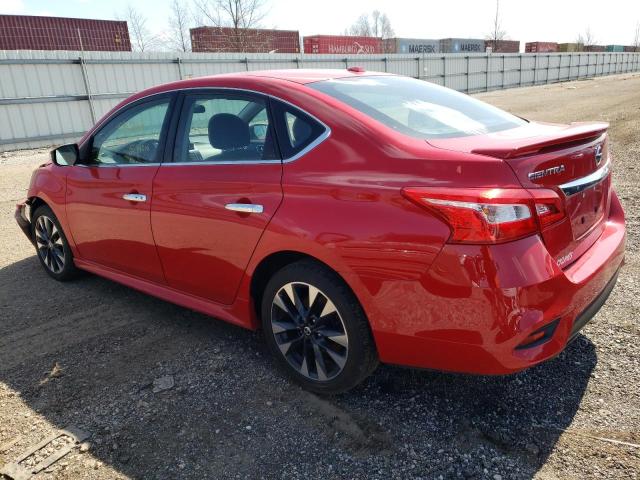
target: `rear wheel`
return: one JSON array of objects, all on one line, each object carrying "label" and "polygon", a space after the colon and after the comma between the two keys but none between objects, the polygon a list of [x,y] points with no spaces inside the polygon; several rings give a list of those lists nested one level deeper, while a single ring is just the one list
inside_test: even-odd
[{"label": "rear wheel", "polygon": [[377,354],[367,320],[359,303],[351,291],[335,273],[315,262],[302,261],[286,266],[275,274],[267,284],[262,301],[262,323],[266,342],[279,363],[292,378],[309,390],[328,394],[339,393],[354,387],[370,374],[378,364]]},{"label": "rear wheel", "polygon": [[41,264],[47,273],[56,280],[63,281],[69,280],[77,275],[78,271],[73,262],[73,255],[70,249],[68,242],[56,217],[48,206],[40,206],[35,211],[32,217],[32,234],[36,247],[36,251]]}]

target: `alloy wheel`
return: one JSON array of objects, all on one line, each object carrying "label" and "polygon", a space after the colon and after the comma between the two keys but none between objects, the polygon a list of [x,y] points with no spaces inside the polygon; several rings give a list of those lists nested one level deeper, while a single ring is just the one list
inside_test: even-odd
[{"label": "alloy wheel", "polygon": [[279,289],[273,300],[271,308],[271,327],[278,348],[289,364],[299,373],[307,378],[318,381],[326,381],[336,377],[343,369],[347,360],[349,345],[347,332],[339,311],[327,295],[311,284],[300,282],[290,282]]},{"label": "alloy wheel", "polygon": [[45,215],[42,215],[37,218],[35,228],[35,234],[37,245],[37,250],[39,255],[43,262],[50,271],[56,274],[60,273],[64,269],[65,263],[65,257],[63,239],[58,229],[53,221]]}]

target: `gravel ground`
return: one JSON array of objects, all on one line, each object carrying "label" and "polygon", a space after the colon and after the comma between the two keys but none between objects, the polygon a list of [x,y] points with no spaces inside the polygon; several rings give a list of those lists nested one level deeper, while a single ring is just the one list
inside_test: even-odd
[{"label": "gravel ground", "polygon": [[24,195],[32,169],[48,157],[44,150],[0,154],[0,467],[56,430],[71,424],[91,434],[90,440],[35,477],[45,479],[180,478],[486,478],[494,480],[516,478],[638,478],[640,474],[640,357],[638,317],[640,310],[639,214],[640,208],[640,75],[626,75],[586,81],[481,94],[480,98],[527,118],[546,121],[609,120],[615,167],[614,181],[626,209],[629,232],[627,264],[609,301],[576,341],[559,358],[511,377],[471,377],[382,366],[371,378],[351,393],[324,399],[290,384],[276,371],[259,336],[90,275],[72,283],[58,284],[46,276],[12,217],[15,202]]}]

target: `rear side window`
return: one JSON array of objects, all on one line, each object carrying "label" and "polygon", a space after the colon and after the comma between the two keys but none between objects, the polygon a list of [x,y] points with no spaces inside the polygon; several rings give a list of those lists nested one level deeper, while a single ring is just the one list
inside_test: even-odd
[{"label": "rear side window", "polygon": [[326,131],[326,127],[305,113],[293,107],[278,101],[272,101],[280,150],[284,160],[289,159],[299,154],[321,137]]},{"label": "rear side window", "polygon": [[246,161],[273,160],[279,159],[275,146],[273,131],[269,119],[267,101],[261,97],[230,95],[213,93],[186,95],[182,111],[181,122],[176,139],[174,162],[189,163],[241,162]]},{"label": "rear side window", "polygon": [[306,85],[329,95],[362,112],[387,126],[407,135],[422,139],[460,137],[490,133],[518,127],[526,123],[526,121],[467,95],[425,81],[399,76],[367,76],[362,77],[329,80]]}]

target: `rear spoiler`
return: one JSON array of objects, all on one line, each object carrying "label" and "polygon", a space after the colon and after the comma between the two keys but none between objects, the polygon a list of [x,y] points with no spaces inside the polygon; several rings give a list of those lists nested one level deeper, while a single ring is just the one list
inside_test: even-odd
[{"label": "rear spoiler", "polygon": [[500,146],[471,149],[472,153],[504,159],[509,159],[516,158],[552,150],[558,150],[564,148],[568,148],[576,144],[586,143],[588,141],[594,141],[605,134],[609,126],[607,122],[590,122],[588,123],[572,123],[565,128],[548,135],[524,139],[504,140]]}]

